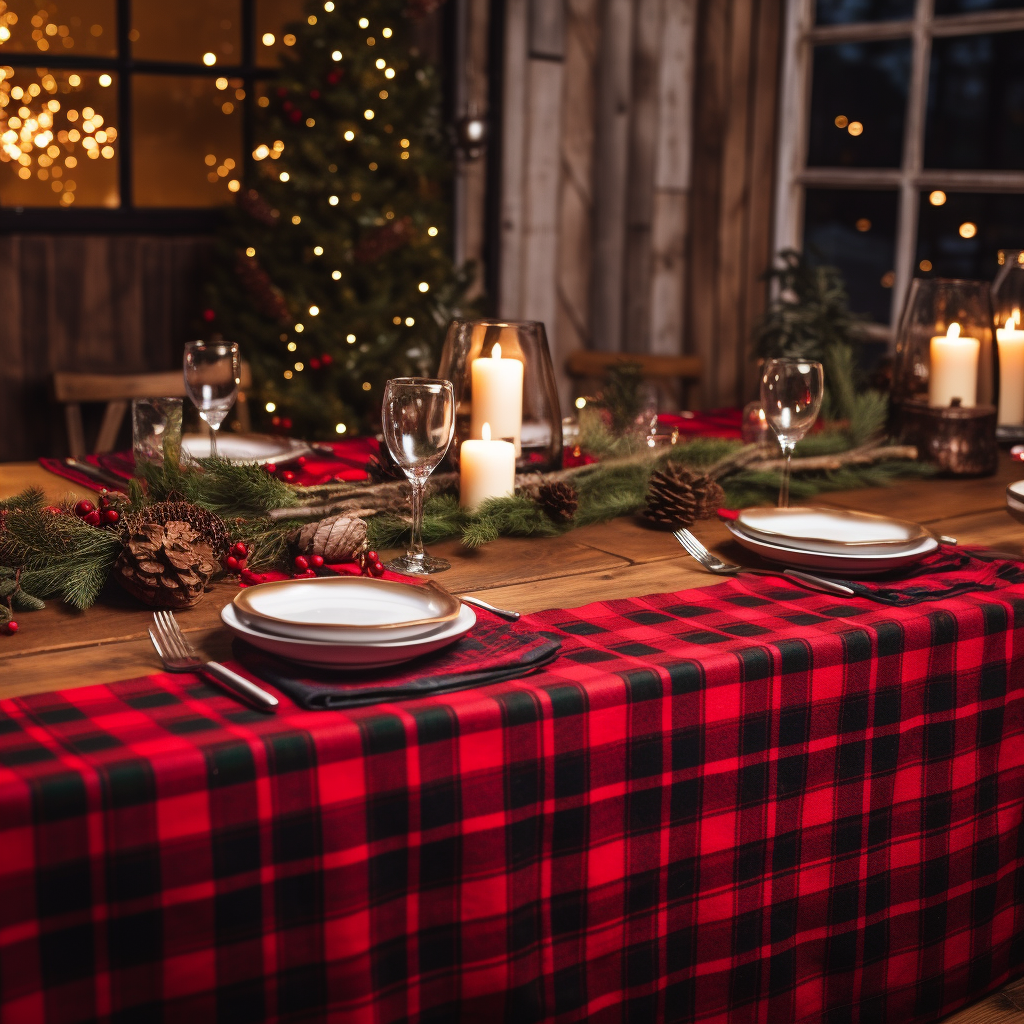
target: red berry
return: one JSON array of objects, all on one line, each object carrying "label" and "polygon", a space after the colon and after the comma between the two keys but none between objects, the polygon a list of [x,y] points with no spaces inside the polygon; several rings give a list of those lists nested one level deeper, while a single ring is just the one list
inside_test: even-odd
[{"label": "red berry", "polygon": [[239,562],[237,558],[232,555],[228,555],[224,561],[225,568],[231,571],[237,571],[239,568]]},{"label": "red berry", "polygon": [[294,472],[285,470],[281,474],[281,478],[284,482],[289,483],[294,482],[296,475]]},{"label": "red berry", "polygon": [[236,561],[238,561],[238,566],[240,570],[244,570],[247,566],[247,558],[241,558]]},{"label": "red berry", "polygon": [[309,557],[309,562],[312,568],[319,568],[324,565],[324,561],[323,557],[317,554],[315,554]]},{"label": "red berry", "polygon": [[103,520],[107,523],[112,524],[118,522],[120,516],[118,511],[113,509],[108,508],[103,513]]},{"label": "red berry", "polygon": [[272,474],[276,473],[277,469],[276,463],[271,462],[265,463],[265,468],[268,473]]},{"label": "red berry", "polygon": [[316,573],[311,570],[307,570],[293,574],[293,578],[298,579],[312,578],[316,578]]},{"label": "red berry", "polygon": [[94,510],[83,517],[83,521],[89,525],[95,527],[99,527],[101,524],[101,517],[99,512]]},{"label": "red berry", "polygon": [[10,620],[7,624],[7,628],[8,632],[13,634],[17,632],[19,628],[19,624],[14,620]]},{"label": "red berry", "polygon": [[372,567],[374,575],[378,576],[382,576],[385,570],[383,563],[379,561],[374,562]]},{"label": "red berry", "polygon": [[372,564],[377,562],[380,560],[377,552],[372,550],[367,552],[366,556],[368,563]]},{"label": "red berry", "polygon": [[296,460],[296,464],[301,467],[306,464],[306,456],[299,456]]},{"label": "red berry", "polygon": [[248,554],[247,546],[241,542],[237,542],[231,546],[230,553],[237,558],[246,558]]},{"label": "red berry", "polygon": [[75,506],[75,514],[81,518],[85,517],[95,510],[95,506],[92,501],[85,499],[81,499]]},{"label": "red berry", "polygon": [[240,571],[240,578],[245,582],[250,583],[258,581],[256,574],[247,568]]},{"label": "red berry", "polygon": [[299,555],[294,557],[294,565],[297,570],[302,571],[308,570],[309,566],[309,561],[305,556]]}]

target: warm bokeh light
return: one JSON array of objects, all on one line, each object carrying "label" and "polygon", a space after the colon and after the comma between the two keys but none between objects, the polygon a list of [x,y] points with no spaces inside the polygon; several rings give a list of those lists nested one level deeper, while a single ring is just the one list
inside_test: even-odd
[{"label": "warm bokeh light", "polygon": [[856,137],[861,135],[864,131],[864,127],[862,123],[858,121],[853,121],[848,125],[847,130],[850,135]]},{"label": "warm bokeh light", "polygon": [[855,222],[855,226],[858,231],[864,233],[870,231],[873,223],[867,218],[862,217]]},{"label": "warm bokeh light", "polygon": [[929,198],[930,204],[937,207],[944,205],[947,199],[946,193],[941,190],[935,190],[930,193]]},{"label": "warm bokeh light", "polygon": [[959,233],[962,238],[967,239],[973,238],[977,233],[977,225],[968,221],[961,224],[959,228]]},{"label": "warm bokeh light", "polygon": [[849,121],[847,117],[843,115],[840,115],[835,118],[834,124],[835,122],[836,127],[842,129],[848,127]]},{"label": "warm bokeh light", "polygon": [[930,272],[933,268],[933,263],[929,260],[925,259],[920,261],[919,265],[919,269],[923,272]]}]

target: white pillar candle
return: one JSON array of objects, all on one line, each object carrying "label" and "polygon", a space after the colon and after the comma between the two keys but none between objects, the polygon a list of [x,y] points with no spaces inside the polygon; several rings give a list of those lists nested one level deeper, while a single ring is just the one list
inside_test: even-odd
[{"label": "white pillar candle", "polygon": [[1024,331],[1018,330],[1016,321],[1012,317],[1006,321],[1005,328],[996,330],[999,361],[1000,382],[998,414],[998,424],[1018,425],[1024,424]]},{"label": "white pillar candle", "polygon": [[951,405],[954,398],[958,398],[962,407],[971,408],[976,407],[978,366],[980,342],[977,338],[960,336],[960,324],[955,322],[950,324],[947,334],[932,337],[930,343],[931,368],[929,383],[929,405],[935,407],[946,407]]},{"label": "white pillar candle", "polygon": [[460,451],[460,506],[474,510],[488,498],[513,496],[515,488],[515,466],[516,452],[513,443],[501,440],[491,440],[491,427],[486,421],[481,428],[482,438],[463,441]]},{"label": "white pillar candle", "polygon": [[500,344],[495,343],[490,357],[473,360],[471,366],[471,411],[470,434],[473,439],[482,439],[482,427],[485,422],[490,424],[492,435],[496,438],[510,439],[514,445],[516,455],[521,454],[521,441],[524,365],[519,359],[502,359]]}]

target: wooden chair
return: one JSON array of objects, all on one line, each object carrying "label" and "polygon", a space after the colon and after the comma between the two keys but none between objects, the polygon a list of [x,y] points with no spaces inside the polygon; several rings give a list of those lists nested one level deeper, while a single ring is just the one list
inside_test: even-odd
[{"label": "wooden chair", "polygon": [[[55,372],[52,379],[52,389],[55,400],[64,405],[70,455],[74,457],[85,456],[87,449],[81,407],[82,402],[106,402],[106,407],[93,451],[96,455],[113,449],[131,400],[137,398],[186,397],[182,372],[178,370],[158,373],[110,374]],[[234,412],[243,433],[251,428],[251,419],[244,392],[252,383],[251,368],[243,361],[241,368],[241,383]]]},{"label": "wooden chair", "polygon": [[681,381],[683,407],[686,407],[687,390],[689,385],[700,380],[703,372],[702,358],[695,356],[673,356],[642,354],[601,352],[585,350],[578,350],[570,354],[566,362],[566,372],[572,379],[603,378],[614,366],[626,363],[639,364],[642,377],[659,381],[674,379]]}]

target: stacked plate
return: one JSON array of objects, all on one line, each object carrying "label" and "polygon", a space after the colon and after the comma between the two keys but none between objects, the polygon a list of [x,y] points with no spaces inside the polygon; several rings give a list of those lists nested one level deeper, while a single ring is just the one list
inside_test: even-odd
[{"label": "stacked plate", "polygon": [[726,525],[740,544],[769,560],[796,567],[811,568],[849,575],[879,573],[909,565],[937,549],[939,543],[919,524],[861,512],[824,508],[800,508],[752,508],[741,511],[735,521],[727,521]]},{"label": "stacked plate", "polygon": [[473,610],[433,582],[416,585],[355,576],[292,580],[263,584],[240,591],[232,603],[222,609],[221,619],[234,634],[254,646],[296,663],[343,669],[374,668],[398,664],[445,647],[467,633],[477,621]]},{"label": "stacked plate", "polygon": [[[310,453],[312,449],[304,442],[296,439],[269,435],[218,433],[217,448],[219,457],[230,462],[264,464],[270,462],[285,462]],[[181,449],[184,456],[197,460],[208,457],[210,453],[209,435],[187,434],[182,436]]]}]

